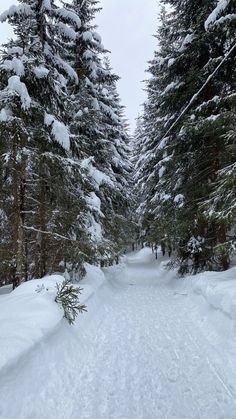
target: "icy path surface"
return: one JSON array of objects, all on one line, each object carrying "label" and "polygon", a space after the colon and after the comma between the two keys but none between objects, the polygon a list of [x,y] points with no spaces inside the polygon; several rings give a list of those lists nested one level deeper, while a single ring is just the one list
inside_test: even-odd
[{"label": "icy path surface", "polygon": [[64,324],[48,339],[44,342],[10,371],[6,371],[0,379],[0,419],[201,419],[236,419],[236,379],[233,371],[214,340],[214,330],[210,339],[197,322],[188,314],[193,306],[187,297],[176,291],[166,279],[165,275],[157,263],[151,261],[152,255],[142,252],[127,258],[126,267],[108,271],[109,285],[103,289],[90,306],[90,313],[82,318],[73,329]]}]

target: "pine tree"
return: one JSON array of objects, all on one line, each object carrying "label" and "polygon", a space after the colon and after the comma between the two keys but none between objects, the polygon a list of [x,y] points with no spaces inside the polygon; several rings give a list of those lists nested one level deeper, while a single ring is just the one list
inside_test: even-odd
[{"label": "pine tree", "polygon": [[63,3],[60,8],[54,0],[21,0],[20,5],[12,7],[1,15],[1,21],[6,21],[13,26],[15,38],[5,45],[0,65],[1,80],[0,85],[0,129],[2,138],[8,138],[1,145],[1,162],[0,185],[1,189],[0,240],[3,268],[10,280],[16,285],[25,280],[61,269],[70,270],[74,279],[83,274],[83,262],[112,261],[123,250],[126,241],[129,185],[128,138],[124,125],[122,110],[116,90],[116,82],[118,78],[104,62],[105,51],[93,22],[95,15],[99,9],[96,1],[74,0],[71,4]]},{"label": "pine tree", "polygon": [[104,63],[105,50],[93,22],[95,16],[98,10],[97,2],[76,0],[70,4],[66,4],[67,9],[80,15],[81,25],[76,32],[76,41],[71,50],[71,62],[78,75],[79,83],[68,87],[71,92],[71,122],[70,127],[73,139],[73,153],[82,161],[82,165],[88,172],[88,177],[90,184],[87,199],[90,209],[87,220],[87,227],[91,234],[91,246],[97,259],[102,263],[106,260],[112,260],[123,248],[126,240],[125,233],[127,226],[126,214],[128,203],[127,194],[129,170],[128,157],[128,136],[125,131],[122,116],[122,108],[116,90],[117,76],[113,74],[106,59]]},{"label": "pine tree", "polygon": [[[77,75],[71,66],[60,55],[63,38],[59,31],[66,27],[65,21],[72,22],[79,26],[81,20],[74,14],[68,14],[65,9],[56,7],[54,3],[37,0],[23,0],[19,6],[14,6],[0,16],[2,21],[6,20],[13,26],[16,38],[5,45],[0,67],[1,75],[1,122],[0,126],[2,138],[9,138],[4,143],[1,155],[3,160],[1,177],[3,192],[8,198],[3,210],[10,224],[11,242],[3,243],[3,253],[6,247],[10,256],[8,262],[14,275],[11,279],[16,284],[33,276],[42,276],[54,269],[62,259],[64,248],[74,247],[75,238],[71,227],[71,220],[67,220],[68,213],[73,214],[73,205],[83,207],[83,202],[75,185],[81,177],[77,165],[70,160],[70,136],[66,122],[68,118],[66,107],[67,101],[66,78],[77,84]],[[78,222],[78,211],[74,216],[74,223]]]}]

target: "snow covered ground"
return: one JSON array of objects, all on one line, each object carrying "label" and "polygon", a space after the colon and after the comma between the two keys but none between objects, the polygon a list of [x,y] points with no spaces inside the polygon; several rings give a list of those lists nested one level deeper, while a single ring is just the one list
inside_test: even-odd
[{"label": "snow covered ground", "polygon": [[[123,264],[105,270],[106,280],[99,268],[90,267],[84,296],[89,311],[78,318],[76,325],[71,328],[61,317],[56,327],[35,342],[33,346],[16,358],[17,362],[8,363],[0,372],[0,419],[185,419],[236,419],[236,352],[235,325],[236,315],[235,306],[236,288],[234,284],[236,272],[235,268],[225,273],[210,273],[199,275],[193,278],[177,279],[173,272],[164,271],[161,255],[156,262],[148,248],[124,258]],[[0,305],[4,304],[10,296],[0,296]],[[92,278],[97,278],[94,288]],[[21,313],[18,305],[17,316]]]},{"label": "snow covered ground", "polygon": [[[29,281],[23,284],[11,293],[9,286],[2,287],[2,296],[0,293],[0,374],[2,369],[17,363],[19,358],[27,354],[39,342],[60,327],[64,314],[63,310],[55,301],[57,290],[56,285],[61,284],[64,279],[63,275],[52,275],[42,279]],[[85,263],[86,273],[86,277],[78,284],[83,290],[80,300],[84,304],[97,290],[104,283],[105,279],[104,273],[99,268]]]}]

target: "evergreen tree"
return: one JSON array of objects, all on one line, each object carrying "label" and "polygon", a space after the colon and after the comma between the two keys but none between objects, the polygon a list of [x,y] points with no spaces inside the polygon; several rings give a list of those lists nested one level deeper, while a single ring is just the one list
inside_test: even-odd
[{"label": "evergreen tree", "polygon": [[76,0],[70,4],[66,4],[67,9],[80,15],[81,25],[76,34],[76,41],[71,51],[71,62],[78,75],[79,83],[68,87],[71,91],[71,131],[74,141],[74,147],[73,151],[82,161],[82,165],[89,171],[90,185],[90,192],[87,198],[91,211],[88,220],[87,227],[91,234],[92,241],[91,245],[97,258],[102,263],[108,259],[112,260],[124,247],[126,239],[127,223],[126,215],[128,204],[127,194],[129,170],[128,155],[129,151],[128,144],[128,136],[125,131],[120,102],[116,89],[117,76],[113,74],[108,62],[104,57],[105,51],[100,38],[93,23],[94,18],[98,10],[97,2]]},{"label": "evergreen tree", "polygon": [[[143,167],[141,180],[145,190],[144,209],[143,220],[148,219],[148,231],[159,240],[166,234],[177,249],[177,260],[181,273],[188,271],[190,259],[193,272],[206,268],[224,269],[228,268],[228,258],[224,251],[215,252],[216,246],[226,241],[226,226],[224,220],[209,217],[210,212],[203,212],[203,208],[208,206],[208,196],[214,192],[219,178],[219,172],[227,160],[236,158],[227,152],[230,133],[235,125],[233,95],[235,88],[235,80],[232,70],[235,58],[235,52],[230,55],[222,67],[215,71],[232,44],[234,27],[234,20],[229,18],[234,4],[228,4],[224,11],[225,19],[218,18],[222,25],[209,23],[212,16],[216,15],[216,2],[199,1],[196,8],[196,2],[186,1],[170,1],[175,10],[169,14],[162,12],[162,24],[158,34],[160,48],[149,68],[152,77],[147,83],[148,99],[144,112],[145,128],[145,162]],[[225,22],[230,26],[226,31]]]},{"label": "evergreen tree", "polygon": [[0,218],[0,242],[3,268],[7,278],[16,285],[25,280],[61,269],[70,269],[76,277],[83,272],[83,261],[93,262],[112,259],[121,252],[125,244],[125,233],[128,223],[126,219],[127,207],[129,166],[128,161],[128,137],[123,125],[122,112],[115,85],[118,79],[103,62],[104,49],[93,25],[93,19],[98,9],[95,2],[74,0],[71,4],[63,3],[60,8],[54,0],[22,0],[18,6],[13,6],[1,16],[1,22],[6,21],[13,26],[15,38],[5,45],[0,64],[0,132],[3,139],[1,143],[1,162],[0,185],[1,189]]},{"label": "evergreen tree", "polygon": [[78,221],[79,208],[83,210],[83,195],[79,193],[82,176],[78,167],[70,158],[71,150],[69,130],[66,125],[67,117],[67,102],[66,77],[77,84],[77,74],[60,54],[63,36],[60,43],[59,29],[72,21],[79,26],[81,20],[74,14],[68,14],[65,9],[56,7],[53,2],[44,2],[40,0],[23,0],[19,6],[14,6],[0,16],[2,21],[6,20],[13,26],[16,37],[5,46],[0,68],[1,74],[1,119],[0,128],[3,141],[1,153],[2,163],[2,191],[8,198],[4,205],[3,211],[9,221],[11,242],[3,243],[3,251],[9,253],[8,264],[13,275],[11,279],[16,284],[33,276],[42,276],[55,269],[64,257],[64,251],[75,247],[75,236],[71,226],[73,213],[73,222],[81,234],[82,223]]}]

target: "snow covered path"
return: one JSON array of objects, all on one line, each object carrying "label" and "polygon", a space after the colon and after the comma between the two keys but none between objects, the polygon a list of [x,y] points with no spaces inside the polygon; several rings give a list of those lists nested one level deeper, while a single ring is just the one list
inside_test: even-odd
[{"label": "snow covered path", "polygon": [[193,303],[184,295],[175,291],[166,279],[168,275],[157,269],[157,264],[149,262],[152,256],[142,253],[128,257],[125,269],[112,268],[108,270],[109,286],[99,292],[90,307],[90,313],[79,319],[78,327],[70,328],[64,324],[49,338],[34,350],[26,359],[22,359],[18,365],[0,377],[0,419],[185,419],[236,419],[236,378],[232,369],[217,346],[212,344],[212,340],[216,333],[212,330],[211,340],[198,324],[187,314],[193,307]]}]

